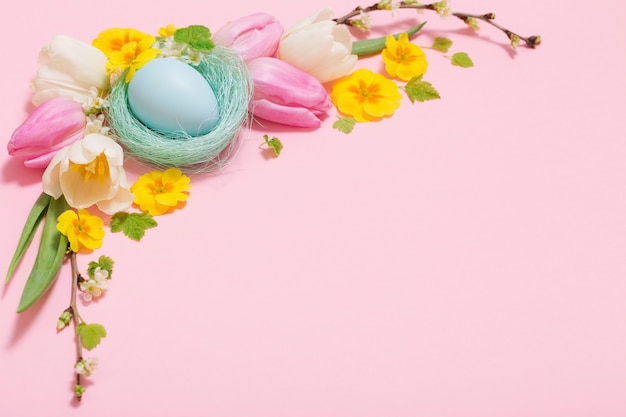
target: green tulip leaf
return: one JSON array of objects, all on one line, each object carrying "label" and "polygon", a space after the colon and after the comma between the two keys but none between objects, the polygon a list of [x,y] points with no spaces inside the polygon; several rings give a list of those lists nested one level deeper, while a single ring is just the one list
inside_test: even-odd
[{"label": "green tulip leaf", "polygon": [[63,196],[56,200],[51,199],[45,217],[38,253],[22,294],[17,311],[19,314],[27,309],[42,296],[55,280],[61,267],[64,258],[67,251],[68,239],[57,230],[57,218],[69,207]]},{"label": "green tulip leaf", "polygon": [[33,206],[25,223],[19,240],[8,270],[6,278],[7,283],[10,281],[18,265],[23,257],[33,238],[37,230],[39,225],[44,217],[51,199],[49,195],[42,192],[41,194]]},{"label": "green tulip leaf", "polygon": [[[386,36],[377,38],[357,41],[352,42],[352,54],[360,56],[364,56],[373,54],[381,52],[385,47],[386,40]],[[422,22],[416,26],[405,31],[408,35],[410,37],[422,29],[426,22]],[[397,40],[401,33],[397,33],[399,34],[391,35]]]}]

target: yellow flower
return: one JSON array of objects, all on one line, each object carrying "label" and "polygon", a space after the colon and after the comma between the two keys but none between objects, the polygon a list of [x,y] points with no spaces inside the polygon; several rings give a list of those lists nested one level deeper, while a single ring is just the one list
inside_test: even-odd
[{"label": "yellow flower", "polygon": [[177,28],[176,26],[172,24],[168,24],[167,26],[160,28],[158,32],[160,37],[164,37],[173,36]]},{"label": "yellow flower", "polygon": [[103,227],[103,220],[97,216],[92,216],[86,209],[82,209],[77,212],[71,210],[67,210],[60,215],[57,219],[58,223],[57,228],[63,235],[67,236],[72,251],[76,253],[82,250],[90,251],[101,247],[103,238],[105,233]]},{"label": "yellow flower", "polygon": [[360,122],[375,121],[392,115],[399,106],[402,96],[396,83],[365,68],[360,68],[349,75],[338,80],[332,85],[331,98],[333,103],[341,113],[351,116],[356,120]]},{"label": "yellow flower", "polygon": [[151,35],[132,28],[111,28],[101,32],[95,40],[93,40],[92,45],[102,51],[108,59],[113,51],[121,51],[123,46],[134,41],[138,43],[147,38],[153,38]]},{"label": "yellow flower", "polygon": [[397,40],[392,36],[387,36],[385,45],[386,47],[382,52],[382,57],[385,64],[385,69],[390,76],[398,78],[402,80],[407,81],[414,77],[423,75],[426,72],[428,64],[425,54],[422,49],[418,46],[409,42],[408,33],[402,33]]},{"label": "yellow flower", "polygon": [[151,47],[155,44],[156,39],[152,36],[134,29],[121,29],[113,28],[101,32],[98,37],[92,43],[95,47],[99,49],[107,56],[108,60],[106,65],[108,74],[112,74],[120,71],[124,71],[128,69],[125,80],[128,83],[134,75],[135,71],[160,54],[160,50]]},{"label": "yellow flower", "polygon": [[130,190],[135,196],[134,203],[138,205],[140,209],[153,215],[160,215],[165,213],[176,207],[181,203],[186,201],[188,197],[187,191],[191,188],[190,184],[190,178],[182,173],[179,169],[171,168],[163,172],[157,171],[153,171],[143,175],[131,186]]}]

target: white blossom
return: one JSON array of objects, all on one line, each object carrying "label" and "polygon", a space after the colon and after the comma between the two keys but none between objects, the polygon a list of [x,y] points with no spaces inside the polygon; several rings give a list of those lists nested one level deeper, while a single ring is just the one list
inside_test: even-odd
[{"label": "white blossom", "polygon": [[97,358],[88,358],[78,361],[75,365],[75,371],[77,374],[89,377],[93,371],[97,368],[98,361]]}]

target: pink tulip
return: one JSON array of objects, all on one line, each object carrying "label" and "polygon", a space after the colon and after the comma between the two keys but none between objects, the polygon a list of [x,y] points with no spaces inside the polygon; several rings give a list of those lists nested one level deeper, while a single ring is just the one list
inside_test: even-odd
[{"label": "pink tulip", "polygon": [[9,154],[24,161],[25,166],[33,168],[46,168],[58,150],[84,137],[85,123],[85,115],[81,105],[72,99],[61,97],[57,97],[44,102],[33,110],[30,116],[15,130],[7,146]]},{"label": "pink tulip", "polygon": [[213,34],[212,39],[216,45],[227,47],[239,53],[242,59],[247,62],[259,57],[263,57],[274,56],[278,47],[283,31],[282,25],[277,21],[275,17],[265,13],[257,13],[228,23]]},{"label": "pink tulip", "polygon": [[255,117],[291,126],[304,127],[318,127],[322,124],[318,117],[326,113],[332,105],[324,86],[314,77],[277,58],[261,57],[248,63],[248,68],[253,80],[254,88],[254,96],[251,105]]}]

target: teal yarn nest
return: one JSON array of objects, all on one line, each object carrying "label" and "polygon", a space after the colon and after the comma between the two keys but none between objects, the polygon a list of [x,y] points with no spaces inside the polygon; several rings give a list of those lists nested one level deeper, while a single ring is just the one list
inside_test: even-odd
[{"label": "teal yarn nest", "polygon": [[245,63],[233,52],[225,48],[216,47],[206,55],[198,66],[193,66],[206,80],[214,91],[220,110],[220,115],[216,126],[211,132],[200,136],[191,136],[183,132],[172,134],[163,134],[150,129],[135,118],[130,109],[127,94],[128,85],[122,78],[114,84],[109,95],[109,108],[107,114],[107,119],[113,134],[124,148],[130,157],[146,164],[161,168],[177,167],[186,172],[205,171],[221,167],[227,160],[236,144],[239,132],[249,119],[248,108],[252,95],[252,82]]}]

